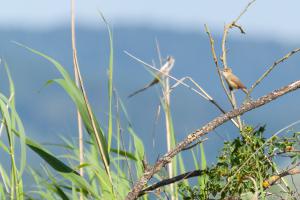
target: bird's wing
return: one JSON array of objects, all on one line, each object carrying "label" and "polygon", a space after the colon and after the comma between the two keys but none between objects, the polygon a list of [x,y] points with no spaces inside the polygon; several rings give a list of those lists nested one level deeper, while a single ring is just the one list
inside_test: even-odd
[{"label": "bird's wing", "polygon": [[232,78],[237,86],[237,89],[246,89],[245,85],[241,82],[239,78],[233,74],[232,73]]}]

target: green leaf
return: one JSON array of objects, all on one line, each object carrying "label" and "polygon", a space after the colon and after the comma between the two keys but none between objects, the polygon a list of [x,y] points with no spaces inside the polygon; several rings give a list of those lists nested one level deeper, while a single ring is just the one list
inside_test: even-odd
[{"label": "green leaf", "polygon": [[111,147],[111,152],[112,152],[114,153],[130,159],[136,161],[137,161],[137,159],[134,154],[131,153],[127,151],[122,150],[118,149],[120,150],[112,148]]},{"label": "green leaf", "polygon": [[56,193],[60,196],[62,200],[69,200],[68,196],[66,195],[64,191],[60,188],[60,186],[54,183],[54,186],[56,190]]},{"label": "green leaf", "polygon": [[[95,133],[92,125],[84,99],[81,92],[76,86],[75,84],[69,84],[66,80],[62,79],[53,79],[55,80],[48,81],[48,84],[55,82],[61,86],[69,95],[73,101],[76,105],[78,110],[79,110],[80,114],[86,129],[89,134],[93,137],[94,141],[96,141],[94,137]],[[107,149],[107,145],[106,140],[103,134],[103,132],[99,125],[99,123],[95,119],[95,124],[99,138],[105,154],[106,158],[106,159],[109,163],[109,157]],[[96,119],[96,118],[93,112],[93,118]],[[97,144],[96,142],[94,143]]]},{"label": "green leaf", "polygon": [[26,136],[25,135],[25,131],[23,125],[17,112],[15,106],[15,89],[14,85],[9,69],[8,65],[5,61],[4,64],[9,82],[10,92],[10,101],[7,102],[11,110],[12,128],[16,129],[16,127],[19,131],[20,135],[20,159],[20,165],[19,178],[21,177],[25,168],[26,164],[26,147],[25,140]]},{"label": "green leaf", "polygon": [[113,121],[112,107],[113,103],[113,65],[114,55],[113,42],[113,38],[111,30],[109,25],[103,14],[99,11],[100,15],[106,26],[108,32],[109,38],[109,42],[110,54],[109,59],[108,76],[109,74],[108,81],[108,88],[109,106],[109,112],[108,131],[108,152],[111,148],[112,137],[113,131],[113,127],[112,129]]},{"label": "green leaf", "polygon": [[131,127],[128,127],[128,130],[131,135],[132,135],[134,143],[135,152],[135,156],[138,160],[136,167],[137,169],[137,176],[140,177],[143,173],[143,166],[142,162],[144,158],[145,151],[144,150],[144,146],[142,140],[139,138]]},{"label": "green leaf", "polygon": [[[58,159],[47,150],[40,145],[34,141],[26,137],[26,145],[32,150],[36,153],[45,161],[54,169],[59,172],[64,173],[73,173],[79,176],[79,174],[74,170],[70,167],[68,166]],[[19,137],[20,135],[18,131],[14,130],[14,133]]]}]

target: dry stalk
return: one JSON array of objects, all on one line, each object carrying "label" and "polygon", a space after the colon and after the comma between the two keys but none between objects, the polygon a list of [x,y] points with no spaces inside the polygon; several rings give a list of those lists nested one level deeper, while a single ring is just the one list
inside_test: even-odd
[{"label": "dry stalk", "polygon": [[[185,83],[182,81],[188,80],[192,82],[196,87],[197,88],[203,93],[199,93],[202,97],[217,107],[222,113],[226,113],[226,111],[221,107],[220,106],[205,90],[190,77],[186,76],[187,77],[184,77],[179,80],[172,86],[171,85],[171,89],[170,92],[179,85]],[[234,120],[236,119],[231,119],[232,123],[238,128],[239,128],[239,124]]]},{"label": "dry stalk", "polygon": [[[165,76],[164,80],[164,84],[163,90],[165,105],[165,115],[166,129],[167,147],[167,151],[170,151],[172,148],[172,135],[170,117],[170,91],[169,80],[168,76]],[[173,177],[173,165],[172,160],[168,166],[168,175],[170,177],[168,178]],[[175,189],[173,184],[170,185],[171,200],[175,200],[174,192],[174,188]],[[169,71],[166,73],[169,74]]]},{"label": "dry stalk", "polygon": [[[76,86],[79,87],[79,81],[78,74],[76,70],[76,67],[79,68],[78,64],[77,53],[76,45],[75,28],[75,0],[71,0],[71,35],[72,43],[73,59],[74,73]],[[79,163],[81,166],[84,162],[84,154],[83,135],[83,126],[81,116],[79,111],[77,108],[77,117],[78,133],[79,153]],[[84,177],[84,169],[81,167],[80,166],[79,172],[80,176]],[[80,193],[80,200],[82,200],[84,199],[84,195],[81,191]]]},{"label": "dry stalk", "polygon": [[105,170],[109,178],[112,188],[113,190],[113,185],[112,178],[110,172],[109,165],[104,152],[104,147],[102,146],[98,131],[97,130],[94,117],[90,106],[84,86],[83,80],[81,76],[80,69],[78,65],[77,54],[75,36],[75,28],[74,1],[76,0],[71,0],[72,6],[72,22],[71,20],[72,26],[72,42],[73,54],[74,70],[75,76],[78,80],[77,81],[83,95],[84,101],[86,105],[90,121],[91,121],[93,130],[93,133],[96,140],[97,146],[101,155],[103,162]]}]

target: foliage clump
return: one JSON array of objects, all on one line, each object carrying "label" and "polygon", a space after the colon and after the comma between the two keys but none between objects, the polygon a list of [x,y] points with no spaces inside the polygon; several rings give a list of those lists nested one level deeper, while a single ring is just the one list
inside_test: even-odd
[{"label": "foliage clump", "polygon": [[[266,190],[276,183],[269,180],[274,176],[278,177],[276,164],[274,160],[276,157],[283,156],[289,158],[290,166],[296,165],[300,161],[300,156],[296,149],[299,148],[300,134],[299,132],[294,133],[291,137],[280,137],[274,136],[269,139],[264,138],[265,126],[256,129],[248,125],[241,133],[241,136],[231,141],[225,142],[220,154],[217,159],[217,163],[213,165],[205,171],[206,180],[204,190],[201,190],[199,186],[189,186],[183,183],[179,183],[179,191],[184,200],[199,199],[208,199],[211,197],[218,197],[222,199],[243,199],[250,194],[254,197],[259,195],[264,198],[266,194]],[[286,185],[285,186],[292,197],[292,192],[290,187]]]}]

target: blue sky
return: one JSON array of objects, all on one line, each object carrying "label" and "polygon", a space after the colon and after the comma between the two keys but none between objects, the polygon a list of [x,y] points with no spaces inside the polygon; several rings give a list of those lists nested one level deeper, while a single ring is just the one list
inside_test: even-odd
[{"label": "blue sky", "polygon": [[[223,27],[224,23],[228,22],[235,18],[250,0],[191,0],[187,1],[177,0],[153,0],[149,1],[135,0],[94,0],[82,1],[77,1],[77,18],[79,22],[89,26],[99,26],[98,8],[102,11],[106,17],[114,26],[120,24],[141,24],[173,28],[178,30],[202,28],[205,22],[214,30],[221,31]],[[299,10],[300,6],[300,0],[279,1],[271,0],[257,0],[255,3],[243,17],[240,22],[246,29],[248,34],[255,36],[272,37],[292,41],[300,40],[300,26],[299,24],[300,14]],[[35,0],[28,0],[24,1],[16,0],[3,1],[1,2],[0,25],[5,27],[38,28],[51,28],[69,22],[70,16],[70,0],[45,0],[41,1]]]}]

